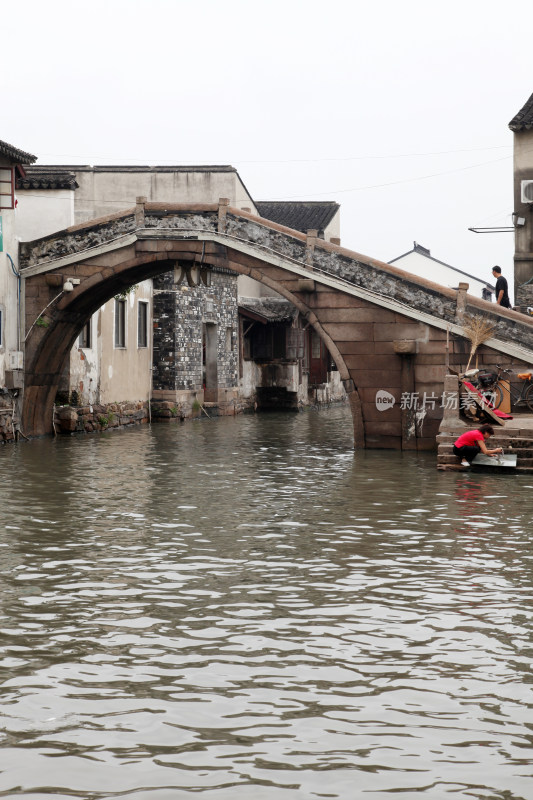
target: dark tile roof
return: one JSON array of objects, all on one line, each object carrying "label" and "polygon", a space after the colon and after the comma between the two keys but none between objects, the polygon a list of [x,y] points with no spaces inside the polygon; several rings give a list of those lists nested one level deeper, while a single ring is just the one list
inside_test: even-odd
[{"label": "dark tile roof", "polygon": [[269,220],[301,232],[305,233],[309,230],[315,229],[322,233],[340,208],[339,204],[333,201],[325,202],[316,201],[310,202],[276,201],[259,201],[255,204],[260,215]]},{"label": "dark tile roof", "polygon": [[66,171],[52,171],[37,167],[32,167],[24,169],[25,175],[17,177],[16,186],[17,189],[75,189],[79,187],[74,173]]},{"label": "dark tile roof", "polygon": [[31,154],[25,152],[1,140],[0,141],[0,154],[8,158],[13,162],[23,164],[29,164],[36,161],[37,157]]},{"label": "dark tile roof", "polygon": [[511,121],[509,124],[509,128],[513,131],[533,130],[533,93],[522,108]]},{"label": "dark tile roof", "polygon": [[259,298],[251,298],[239,297],[239,307],[244,313],[248,312],[252,315],[256,315],[262,318],[265,322],[289,322],[293,320],[299,311],[288,301],[282,298],[269,297]]}]

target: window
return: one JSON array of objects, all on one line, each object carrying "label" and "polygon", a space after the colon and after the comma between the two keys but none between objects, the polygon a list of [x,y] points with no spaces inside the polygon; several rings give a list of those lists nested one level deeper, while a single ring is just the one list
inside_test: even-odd
[{"label": "window", "polygon": [[146,348],[148,345],[148,302],[139,301],[138,306],[138,348]]},{"label": "window", "polygon": [[84,326],[79,336],[78,345],[81,348],[88,349],[92,347],[91,326],[91,320],[89,320]]},{"label": "window", "polygon": [[115,315],[114,338],[114,344],[116,348],[126,348],[126,300],[120,299],[115,299]]},{"label": "window", "polygon": [[14,169],[7,167],[0,167],[0,208],[10,209],[14,208]]},{"label": "window", "polygon": [[289,328],[287,331],[287,338],[286,359],[295,361],[304,358],[305,348],[305,333],[303,329],[299,328]]}]

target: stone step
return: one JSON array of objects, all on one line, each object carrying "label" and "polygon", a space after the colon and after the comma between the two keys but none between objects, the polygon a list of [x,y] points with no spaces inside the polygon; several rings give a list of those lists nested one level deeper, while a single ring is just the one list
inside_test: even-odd
[{"label": "stone step", "polygon": [[[487,446],[490,448],[493,444],[497,444],[498,447],[511,447],[514,449],[533,449],[533,439],[499,439],[491,438],[489,441]],[[456,439],[449,439],[451,440],[437,442],[439,447],[452,447]]]},{"label": "stone step", "polygon": [[[524,446],[533,446],[533,436],[529,436],[521,435],[513,436],[510,434],[503,434],[492,436],[490,440],[493,441],[497,440],[499,444],[503,445],[506,442],[511,444],[518,443],[524,443]],[[460,434],[449,435],[445,434],[439,434],[436,438],[439,444],[452,444],[456,441]]]},{"label": "stone step", "polygon": [[[508,447],[503,447],[505,453],[517,455],[518,458],[529,458],[533,457],[533,447],[526,448]],[[451,455],[455,457],[453,453],[453,446],[449,445],[440,445],[438,449],[438,455]]]}]

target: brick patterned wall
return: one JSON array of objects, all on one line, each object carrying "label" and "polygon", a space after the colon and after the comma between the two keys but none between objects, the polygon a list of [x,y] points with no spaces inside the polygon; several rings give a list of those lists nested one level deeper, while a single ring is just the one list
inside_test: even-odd
[{"label": "brick patterned wall", "polygon": [[[202,372],[202,331],[204,323],[217,324],[218,376],[218,387],[223,388],[236,387],[238,382],[238,350],[237,343],[238,321],[237,294],[237,276],[229,270],[212,270],[212,286],[190,287],[186,284],[174,285],[174,272],[168,272],[154,279],[154,332],[153,389],[158,390],[201,390],[203,381]],[[227,329],[235,334],[230,336],[231,348],[227,348]]]}]

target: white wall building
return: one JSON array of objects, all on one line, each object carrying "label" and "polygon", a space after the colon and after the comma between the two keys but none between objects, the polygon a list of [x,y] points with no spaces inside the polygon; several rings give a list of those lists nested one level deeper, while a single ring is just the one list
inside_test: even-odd
[{"label": "white wall building", "polygon": [[[483,299],[492,300],[495,289],[494,285],[478,278],[462,270],[447,264],[431,256],[430,250],[415,242],[412,250],[388,262],[390,264],[412,274],[432,281],[442,286],[454,289],[458,288],[459,283],[469,283],[468,293]],[[487,272],[490,273],[490,266]]]},{"label": "white wall building", "polygon": [[533,93],[525,104],[510,122],[509,127],[513,132],[513,166],[514,186],[513,219],[515,231],[514,278],[516,303],[524,311],[533,306],[533,137]]},{"label": "white wall building", "polygon": [[[20,279],[18,275],[18,236],[15,184],[17,179],[24,171],[24,165],[32,163],[36,157],[20,150],[0,140],[0,389],[6,389],[6,374],[19,367],[19,358],[16,354],[21,352],[23,344],[23,318],[22,297],[20,293]],[[11,383],[8,375],[7,384]]]}]

